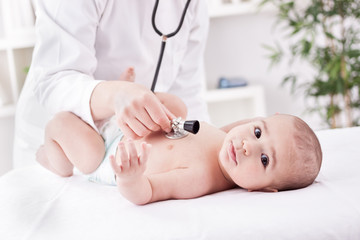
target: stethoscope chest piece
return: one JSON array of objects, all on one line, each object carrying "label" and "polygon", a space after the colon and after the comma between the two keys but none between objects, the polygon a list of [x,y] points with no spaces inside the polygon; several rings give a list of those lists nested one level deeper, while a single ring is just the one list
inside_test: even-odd
[{"label": "stethoscope chest piece", "polygon": [[176,131],[176,133],[173,129],[171,132],[165,134],[166,137],[173,140],[180,139],[186,137],[189,133],[183,130]]},{"label": "stethoscope chest piece", "polygon": [[200,127],[200,125],[199,121],[195,120],[192,120],[184,121],[179,117],[180,118],[176,118],[171,121],[172,131],[168,133],[164,134],[167,138],[175,140],[176,139],[180,139],[186,137],[189,133],[190,132],[194,134],[195,134],[199,131]]}]

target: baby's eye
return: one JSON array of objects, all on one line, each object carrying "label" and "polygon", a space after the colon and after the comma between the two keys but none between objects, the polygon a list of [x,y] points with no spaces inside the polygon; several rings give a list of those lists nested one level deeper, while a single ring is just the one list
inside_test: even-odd
[{"label": "baby's eye", "polygon": [[258,137],[258,140],[261,136],[261,129],[257,127],[255,127],[254,132],[254,133],[257,139]]},{"label": "baby's eye", "polygon": [[265,154],[261,154],[261,161],[264,166],[264,167],[268,167],[267,166],[269,163],[269,159],[267,155]]}]

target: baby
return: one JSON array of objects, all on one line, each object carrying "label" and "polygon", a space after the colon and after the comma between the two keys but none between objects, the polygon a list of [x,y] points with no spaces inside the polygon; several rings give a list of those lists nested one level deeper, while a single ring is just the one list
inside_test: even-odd
[{"label": "baby", "polygon": [[[68,112],[60,112],[47,125],[45,135],[45,144],[38,150],[37,159],[43,166],[57,174],[64,177],[72,175],[74,166],[84,174],[89,174],[89,179],[116,185],[123,196],[133,203],[140,205],[168,199],[184,199],[193,198],[233,188],[237,186],[252,191],[278,191],[302,188],[312,184],[319,172],[322,160],[322,154],[319,142],[315,134],[305,122],[295,116],[278,114],[265,118],[258,118],[238,121],[220,129],[201,121],[200,131],[195,135],[191,134],[184,138],[176,140],[168,139],[162,131],[154,132],[139,140],[126,139],[118,129],[111,130],[111,121],[106,128],[116,135],[105,138],[105,144],[101,136],[92,128],[75,115]],[[186,119],[186,109],[184,104],[179,98],[163,93],[156,93],[159,98],[171,112]]]}]

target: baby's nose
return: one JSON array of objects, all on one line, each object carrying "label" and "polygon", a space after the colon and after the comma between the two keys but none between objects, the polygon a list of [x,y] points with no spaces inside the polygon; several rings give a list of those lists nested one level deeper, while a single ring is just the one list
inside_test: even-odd
[{"label": "baby's nose", "polygon": [[252,154],[256,153],[256,152],[259,147],[257,143],[255,142],[244,140],[243,139],[242,144],[243,152],[245,156],[250,156]]},{"label": "baby's nose", "polygon": [[249,156],[250,151],[249,150],[248,142],[244,140],[243,139],[241,146],[242,144],[242,149],[245,156]]}]

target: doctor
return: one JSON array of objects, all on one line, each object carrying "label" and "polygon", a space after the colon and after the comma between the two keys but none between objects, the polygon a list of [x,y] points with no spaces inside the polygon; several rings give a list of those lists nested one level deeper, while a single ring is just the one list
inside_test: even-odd
[{"label": "doctor", "polygon": [[[96,121],[116,114],[119,126],[127,137],[137,138],[159,129],[170,131],[169,119],[172,115],[159,101],[150,90],[160,50],[161,38],[154,30],[151,21],[155,0],[41,0],[35,0],[37,40],[29,73],[19,100],[16,114],[14,152],[14,167],[20,167],[35,163],[35,152],[43,142],[45,124],[58,111],[71,111],[80,117],[96,130]],[[186,104],[189,110],[188,119],[208,120],[205,102],[201,99],[204,80],[203,55],[208,29],[208,21],[206,0],[192,0],[187,11],[182,27],[175,37],[168,39],[156,86],[155,92],[168,92],[179,96]],[[164,33],[171,33],[178,25],[187,0],[160,0],[156,15],[156,26]],[[134,83],[118,80],[121,73],[130,66],[135,68],[136,78]]]}]

